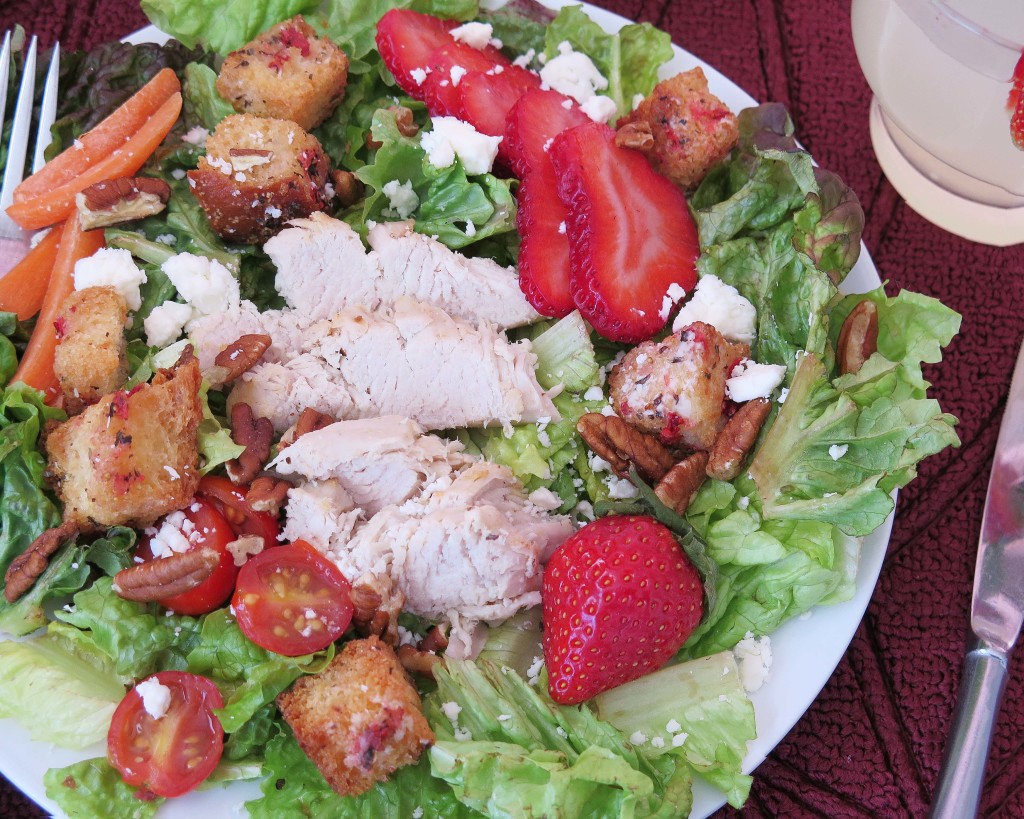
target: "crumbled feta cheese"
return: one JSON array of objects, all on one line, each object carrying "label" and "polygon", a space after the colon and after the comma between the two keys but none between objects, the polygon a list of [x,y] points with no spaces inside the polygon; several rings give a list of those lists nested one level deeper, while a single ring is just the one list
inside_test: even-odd
[{"label": "crumbled feta cheese", "polygon": [[633,96],[631,103],[631,108],[634,110],[642,103],[645,98],[643,94],[638,93]]},{"label": "crumbled feta cheese", "polygon": [[451,83],[453,87],[458,87],[460,80],[469,72],[463,66],[451,66],[450,73]]},{"label": "crumbled feta cheese", "polygon": [[580,106],[580,110],[588,116],[591,120],[602,123],[606,123],[617,115],[617,107],[614,101],[609,97],[602,95],[595,95],[581,102]]},{"label": "crumbled feta cheese", "polygon": [[461,727],[457,726],[454,729],[454,736],[457,741],[472,741],[473,737],[470,731]]},{"label": "crumbled feta cheese", "polygon": [[689,734],[685,732],[680,733],[676,734],[672,737],[672,747],[679,747],[683,746]]},{"label": "crumbled feta cheese", "polygon": [[640,745],[646,743],[648,739],[647,735],[641,731],[637,730],[632,733],[629,738],[630,742],[635,745]]},{"label": "crumbled feta cheese", "polygon": [[149,678],[136,685],[134,690],[141,696],[144,709],[153,720],[158,720],[166,714],[171,704],[171,690],[154,678]]},{"label": "crumbled feta cheese", "polygon": [[452,700],[447,702],[443,703],[441,707],[444,714],[453,724],[457,719],[462,709],[460,705]]},{"label": "crumbled feta cheese", "polygon": [[548,60],[540,72],[543,85],[574,99],[581,104],[608,88],[609,83],[586,54],[574,51],[570,43],[565,40],[558,45],[558,55]]},{"label": "crumbled feta cheese", "polygon": [[568,735],[565,729],[560,726],[556,726],[555,730],[558,735],[564,738],[568,738]]},{"label": "crumbled feta cheese", "polygon": [[789,387],[783,387],[780,391],[778,399],[778,404],[784,404],[787,397],[788,397],[789,391]]},{"label": "crumbled feta cheese", "polygon": [[596,519],[596,514],[593,505],[588,501],[581,499],[574,508],[574,511],[578,516],[591,521]]},{"label": "crumbled feta cheese", "polygon": [[420,68],[415,68],[410,71],[410,75],[416,84],[419,86],[424,83],[428,73],[430,73],[430,69]]},{"label": "crumbled feta cheese", "polygon": [[155,307],[143,321],[143,325],[147,338],[147,344],[152,347],[163,348],[173,342],[182,334],[184,326],[192,317],[193,310],[190,305],[171,301],[167,301]]},{"label": "crumbled feta cheese", "polygon": [[488,46],[491,42],[493,34],[493,25],[479,22],[469,22],[453,29],[449,32],[453,39],[479,50]]},{"label": "crumbled feta cheese", "polygon": [[432,117],[432,131],[422,133],[421,146],[427,153],[430,163],[439,168],[446,168],[452,165],[458,156],[468,174],[482,174],[491,171],[502,137],[494,137],[480,133],[470,124],[453,117]]},{"label": "crumbled feta cheese", "polygon": [[602,387],[594,385],[590,387],[584,392],[583,397],[585,401],[599,401],[604,399],[604,392]]},{"label": "crumbled feta cheese", "polygon": [[170,246],[174,246],[176,243],[176,237],[172,234],[162,234],[155,237],[155,241]]},{"label": "crumbled feta cheese", "polygon": [[544,662],[543,657],[539,656],[535,656],[531,665],[527,670],[527,677],[530,685],[536,685],[539,679],[539,676],[543,668]]},{"label": "crumbled feta cheese", "polygon": [[415,634],[407,629],[399,625],[397,628],[399,639],[399,645],[411,645],[415,646],[417,642],[417,638]]},{"label": "crumbled feta cheese", "polygon": [[422,807],[416,807],[412,813],[412,819],[422,819],[424,812]]},{"label": "crumbled feta cheese", "polygon": [[150,542],[150,550],[155,558],[169,557],[173,554],[188,551],[194,541],[201,537],[193,528],[190,537],[184,530],[184,525],[187,521],[185,514],[179,510],[171,513],[165,517],[159,529],[152,536]]},{"label": "crumbled feta cheese", "polygon": [[676,719],[671,719],[666,725],[666,729],[669,733],[673,734],[677,733],[681,731],[681,725]]},{"label": "crumbled feta cheese", "polygon": [[[682,286],[673,281],[670,285],[663,299],[659,315],[664,322],[667,319],[672,310],[686,295],[686,291]],[[637,365],[642,364],[638,357]],[[646,355],[643,359],[646,360]]]},{"label": "crumbled feta cheese", "polygon": [[559,223],[558,229],[558,233],[563,235],[566,234],[566,225],[565,221],[563,221]]},{"label": "crumbled feta cheese", "polygon": [[180,474],[172,466],[168,465],[164,465],[163,468],[168,474],[173,481],[180,480]]},{"label": "crumbled feta cheese", "polygon": [[680,311],[673,324],[673,331],[678,331],[694,322],[699,321],[712,325],[724,336],[731,341],[750,343],[755,338],[757,319],[756,310],[752,303],[740,294],[736,288],[722,281],[718,276],[706,275],[700,279],[691,299]]},{"label": "crumbled feta cheese", "polygon": [[182,138],[184,142],[201,147],[205,146],[207,140],[210,134],[208,130],[202,126],[196,125],[191,128]]},{"label": "crumbled feta cheese", "polygon": [[397,180],[391,180],[382,186],[382,191],[388,199],[391,210],[401,218],[406,219],[410,217],[419,205],[419,199],[413,188],[411,180],[402,183]]},{"label": "crumbled feta cheese", "polygon": [[129,251],[124,249],[102,248],[90,256],[79,260],[75,265],[73,274],[75,290],[81,290],[91,287],[111,286],[124,298],[129,308],[134,311],[139,309],[141,305],[140,285],[147,281],[146,273],[135,264]]},{"label": "crumbled feta cheese", "polygon": [[513,60],[513,65],[523,68],[528,68],[530,63],[533,61],[536,56],[536,52],[533,48],[529,48],[525,54],[521,55]]},{"label": "crumbled feta cheese", "polygon": [[193,318],[208,315],[217,315],[227,312],[229,307],[240,302],[240,294],[238,281],[226,267],[218,261],[188,253],[181,253],[170,257],[161,265],[161,269],[168,277],[182,298],[193,307]]},{"label": "crumbled feta cheese", "polygon": [[772,653],[770,639],[767,635],[756,639],[751,632],[747,632],[744,638],[732,649],[737,662],[740,681],[747,692],[753,692],[761,688],[767,680],[772,663]]},{"label": "crumbled feta cheese", "polygon": [[828,453],[833,460],[837,461],[845,455],[849,449],[849,444],[837,444],[829,447]]},{"label": "crumbled feta cheese", "polygon": [[782,383],[786,373],[786,367],[782,365],[760,364],[744,358],[733,370],[726,383],[726,396],[737,403],[742,403],[758,398],[767,398]]},{"label": "crumbled feta cheese", "polygon": [[466,222],[465,234],[470,237],[476,236],[476,228],[475,224],[471,221]]},{"label": "crumbled feta cheese", "polygon": [[500,722],[508,721],[512,718],[511,715],[507,714],[501,714],[497,716],[497,720]]},{"label": "crumbled feta cheese", "polygon": [[618,477],[614,475],[610,475],[603,480],[609,491],[609,498],[617,500],[622,500],[635,498],[639,494],[637,488],[627,479]]},{"label": "crumbled feta cheese", "polygon": [[665,746],[665,742],[663,738],[659,736],[656,736],[651,739],[650,743],[652,747],[657,748],[662,748]]},{"label": "crumbled feta cheese", "polygon": [[744,510],[748,508],[750,503],[750,498],[746,496],[741,496],[737,501],[737,506],[739,509]]}]

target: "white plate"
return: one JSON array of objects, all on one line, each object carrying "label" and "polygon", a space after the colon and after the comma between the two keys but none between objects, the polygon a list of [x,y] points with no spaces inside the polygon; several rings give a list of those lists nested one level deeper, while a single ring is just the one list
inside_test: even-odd
[{"label": "white plate", "polygon": [[[892,516],[877,530],[863,540],[855,596],[843,604],[815,608],[810,615],[790,621],[771,636],[774,662],[768,683],[750,697],[754,704],[758,736],[749,746],[743,769],[748,772],[757,767],[807,710],[840,661],[859,624],[873,592],[881,567],[892,527]],[[45,797],[42,781],[47,768],[65,766],[78,759],[103,755],[106,748],[100,744],[83,752],[73,752],[30,741],[24,731],[13,720],[0,720],[0,769],[17,786],[49,811],[59,815],[57,806]],[[193,819],[197,816],[242,816],[242,802],[260,796],[257,784],[249,782],[195,793],[167,802],[160,810],[160,819]],[[676,46],[674,59],[661,68],[662,78],[699,66],[703,68],[712,91],[735,111],[758,103],[726,77],[690,53]],[[863,245],[859,261],[846,280],[843,290],[850,292],[865,292],[881,285],[876,268]],[[723,794],[699,781],[695,783],[694,804],[691,819],[702,819],[724,804]],[[609,31],[615,31],[630,21],[597,7],[585,6],[591,17]],[[167,38],[154,27],[148,27],[126,39],[133,42],[162,41]],[[554,7],[566,4],[564,0],[547,1]]]}]

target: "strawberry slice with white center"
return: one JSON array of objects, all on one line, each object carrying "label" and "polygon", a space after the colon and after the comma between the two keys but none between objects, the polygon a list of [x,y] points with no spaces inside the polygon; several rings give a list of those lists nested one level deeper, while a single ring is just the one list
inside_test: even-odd
[{"label": "strawberry slice with white center", "polygon": [[506,120],[504,141],[513,169],[520,178],[524,178],[537,166],[551,164],[547,153],[553,138],[563,131],[591,120],[571,98],[552,90],[537,89],[527,90],[509,110]]},{"label": "strawberry slice with white center", "polygon": [[414,99],[424,99],[424,85],[428,60],[434,51],[455,42],[449,32],[460,24],[456,21],[443,19],[405,9],[392,9],[385,13],[377,23],[376,44],[384,63],[394,76],[399,86]]},{"label": "strawberry slice with white center", "polygon": [[453,116],[466,120],[461,93],[461,84],[470,72],[485,72],[499,66],[504,69],[513,67],[510,61],[498,50],[491,46],[479,49],[454,40],[449,35],[449,42],[432,52],[426,60],[427,75],[422,87],[423,97],[432,116]]},{"label": "strawberry slice with white center", "polygon": [[543,648],[551,698],[561,704],[575,704],[654,671],[670,660],[700,622],[704,606],[702,579],[667,527],[647,516],[619,516],[602,517],[579,530],[556,549],[544,571],[542,586]]},{"label": "strawberry slice with white center", "polygon": [[567,212],[557,194],[557,181],[553,167],[549,162],[546,167],[541,166],[520,183],[517,193],[517,227],[522,237],[518,260],[520,287],[529,303],[542,315],[562,318],[576,308],[569,287],[570,255],[565,223]]},{"label": "strawberry slice with white center", "polygon": [[459,90],[464,118],[480,132],[493,136],[505,136],[507,114],[528,89],[540,87],[540,76],[516,65],[468,73],[460,83]]},{"label": "strawberry slice with white center", "polygon": [[1024,150],[1024,51],[1018,60],[1013,73],[1011,90],[1008,96],[1007,107],[1011,112],[1010,128],[1012,141],[1018,149]]},{"label": "strawberry slice with white center", "polygon": [[570,290],[577,307],[598,333],[611,340],[633,343],[648,339],[664,327],[672,306],[696,285],[697,277],[695,263],[700,251],[697,230],[683,192],[653,169],[643,154],[615,145],[615,131],[602,123],[588,122],[557,135],[548,152],[558,179],[559,195],[568,212],[566,223],[570,250]]}]

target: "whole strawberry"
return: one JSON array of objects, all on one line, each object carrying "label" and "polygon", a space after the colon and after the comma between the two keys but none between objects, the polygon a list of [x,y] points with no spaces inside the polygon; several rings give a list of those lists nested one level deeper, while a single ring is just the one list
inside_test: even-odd
[{"label": "whole strawberry", "polygon": [[590,523],[565,541],[555,552],[545,568],[542,591],[544,656],[549,678],[549,694],[558,703],[573,705],[660,668],[677,652],[700,621],[703,611],[703,587],[700,575],[667,528],[652,518],[644,516],[609,516]]}]

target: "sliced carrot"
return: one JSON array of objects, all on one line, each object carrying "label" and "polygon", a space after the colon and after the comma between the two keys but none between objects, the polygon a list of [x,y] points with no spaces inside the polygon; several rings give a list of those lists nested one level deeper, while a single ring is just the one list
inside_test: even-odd
[{"label": "sliced carrot", "polygon": [[8,216],[25,229],[37,229],[53,224],[70,216],[75,208],[75,194],[96,182],[134,174],[144,164],[163,140],[176,122],[182,103],[181,93],[174,93],[161,106],[130,139],[104,159],[83,170],[80,174],[54,189],[47,190],[32,198],[13,203],[7,210]]},{"label": "sliced carrot", "polygon": [[45,295],[36,324],[13,380],[20,381],[46,393],[47,403],[54,403],[60,397],[60,389],[54,370],[54,356],[58,337],[54,324],[64,301],[74,288],[73,274],[76,261],[91,255],[105,245],[103,230],[82,231],[78,218],[69,218],[61,228],[55,228],[55,232],[60,232],[59,246],[48,288]]},{"label": "sliced carrot", "polygon": [[13,195],[14,202],[27,201],[69,182],[93,165],[104,160],[144,126],[147,122],[174,93],[180,92],[180,82],[172,69],[166,68],[159,72],[143,87],[106,118],[86,133],[71,146],[18,186]]},{"label": "sliced carrot", "polygon": [[24,320],[34,315],[39,311],[44,299],[60,243],[61,229],[55,229],[50,231],[29,253],[0,279],[0,311],[16,313],[19,320]]}]

